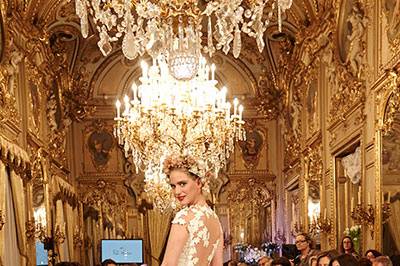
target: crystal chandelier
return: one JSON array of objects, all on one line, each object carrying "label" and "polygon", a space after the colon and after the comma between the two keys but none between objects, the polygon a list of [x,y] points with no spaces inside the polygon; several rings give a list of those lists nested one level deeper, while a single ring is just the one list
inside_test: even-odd
[{"label": "crystal chandelier", "polygon": [[162,212],[169,209],[175,209],[178,205],[178,203],[174,197],[172,193],[171,187],[167,180],[166,175],[162,171],[161,163],[148,168],[145,172],[145,179],[144,190],[153,203],[154,207],[158,209]]},{"label": "crystal chandelier", "polygon": [[[211,57],[216,50],[222,50],[226,55],[232,48],[235,59],[239,56],[241,49],[241,36],[242,32],[255,39],[260,53],[265,45],[263,35],[276,11],[278,18],[278,27],[280,32],[282,21],[281,14],[291,7],[293,0],[224,0],[214,1],[180,0],[106,0],[100,1],[90,0],[76,0],[76,12],[80,19],[82,36],[87,38],[89,30],[88,12],[92,17],[100,37],[98,45],[102,53],[106,56],[112,51],[111,43],[122,39],[122,53],[131,60],[146,52],[155,59],[161,53],[166,54],[171,74],[178,79],[189,80],[196,75],[201,51],[207,54]],[[203,40],[203,31],[207,35]]]},{"label": "crystal chandelier", "polygon": [[171,76],[164,56],[159,55],[150,67],[142,61],[142,76],[139,78],[141,85],[132,84],[132,100],[126,94],[123,102],[124,110],[121,114],[121,101],[116,101],[117,114],[114,134],[123,147],[126,157],[132,156],[136,168],[145,172],[147,189],[155,191],[165,191],[166,182],[165,177],[161,175],[160,166],[164,157],[173,154],[181,154],[203,159],[207,171],[218,171],[226,166],[226,161],[234,148],[234,140],[245,140],[245,132],[243,128],[244,121],[242,120],[243,106],[238,104],[236,97],[233,102],[233,113],[231,113],[231,104],[226,101],[227,90],[225,87],[220,90],[216,87],[217,83],[215,79],[215,65],[209,67],[202,56],[199,60],[199,71],[193,79],[184,81],[178,80]]}]

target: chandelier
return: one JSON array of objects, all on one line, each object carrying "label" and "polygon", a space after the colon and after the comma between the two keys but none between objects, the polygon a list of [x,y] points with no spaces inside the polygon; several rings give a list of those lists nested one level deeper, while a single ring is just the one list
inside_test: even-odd
[{"label": "chandelier", "polygon": [[208,66],[204,58],[200,56],[198,73],[192,80],[176,80],[169,72],[165,56],[159,55],[150,66],[145,62],[141,62],[142,76],[139,78],[141,85],[132,84],[132,97],[125,96],[123,102],[123,113],[120,100],[116,102],[117,113],[114,133],[123,149],[126,157],[132,156],[133,162],[137,169],[144,171],[146,175],[146,186],[151,186],[152,182],[159,187],[148,188],[151,190],[163,190],[166,184],[165,179],[162,175],[160,168],[163,158],[172,154],[180,154],[203,159],[206,171],[213,171],[217,174],[226,164],[227,159],[234,148],[234,140],[245,140],[244,122],[242,118],[243,106],[238,104],[237,97],[233,102],[233,113],[231,104],[226,101],[227,91],[225,87],[218,89],[215,77],[215,66]]},{"label": "chandelier", "polygon": [[[214,1],[180,0],[106,0],[100,1],[90,0],[76,0],[76,12],[80,19],[82,36],[87,38],[89,30],[88,12],[92,17],[100,38],[97,44],[105,57],[112,51],[112,43],[122,39],[122,52],[130,61],[146,52],[155,59],[161,53],[166,55],[171,73],[177,79],[189,80],[195,76],[197,72],[201,52],[207,53],[211,57],[216,50],[222,50],[226,55],[231,49],[235,58],[239,56],[241,49],[241,36],[242,32],[255,39],[260,53],[265,45],[263,35],[276,11],[278,18],[278,27],[280,32],[282,21],[281,14],[291,7],[293,0],[224,0]],[[203,31],[207,35],[203,40]]]}]

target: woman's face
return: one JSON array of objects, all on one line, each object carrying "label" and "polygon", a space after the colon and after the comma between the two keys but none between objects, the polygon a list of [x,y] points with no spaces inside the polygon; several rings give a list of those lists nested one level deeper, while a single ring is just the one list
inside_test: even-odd
[{"label": "woman's face", "polygon": [[342,244],[343,242],[343,248],[346,252],[347,251],[351,250],[351,245],[352,247],[351,242],[352,241],[348,238],[344,238]]},{"label": "woman's face", "polygon": [[299,251],[306,249],[309,245],[309,244],[304,235],[299,235],[297,236],[296,237],[295,242],[296,246]]},{"label": "woman's face", "polygon": [[325,256],[325,257],[320,258],[318,264],[318,266],[328,266],[330,261],[329,257]]},{"label": "woman's face", "polygon": [[333,260],[332,266],[340,266],[340,264],[336,259],[334,262]]},{"label": "woman's face", "polygon": [[170,184],[174,194],[175,198],[183,205],[191,205],[196,204],[199,199],[201,195],[201,183],[198,178],[195,180],[186,172],[183,170],[177,169],[171,171],[169,178],[170,178]]},{"label": "woman's face", "polygon": [[372,263],[375,259],[375,257],[372,252],[368,252],[366,256]]},{"label": "woman's face", "polygon": [[317,259],[315,258],[316,259],[312,259],[310,263],[310,266],[317,266]]}]

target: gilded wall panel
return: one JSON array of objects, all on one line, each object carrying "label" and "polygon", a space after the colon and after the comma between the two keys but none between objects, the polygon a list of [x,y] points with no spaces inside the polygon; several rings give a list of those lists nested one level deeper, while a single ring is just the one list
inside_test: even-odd
[{"label": "gilded wall panel", "polygon": [[261,178],[252,178],[248,179],[241,178],[232,180],[229,186],[227,187],[228,191],[229,211],[231,213],[230,226],[232,238],[232,244],[245,243],[258,246],[263,242],[271,241],[274,236],[276,219],[275,215],[276,211],[276,205],[275,187],[271,182],[267,182]]},{"label": "gilded wall panel", "polygon": [[311,138],[320,128],[320,100],[318,84],[318,80],[314,78],[307,83],[306,95],[304,101],[304,105],[306,112],[306,126],[305,130],[306,134],[306,139]]},{"label": "gilded wall panel", "polygon": [[385,15],[386,21],[386,35],[389,42],[391,46],[392,52],[395,53],[399,51],[400,49],[400,1],[398,0],[386,0],[382,1],[382,10]]},{"label": "gilded wall panel", "polygon": [[25,62],[27,82],[26,82],[25,86],[27,93],[28,100],[26,109],[28,114],[27,116],[28,120],[28,130],[33,134],[39,139],[42,139],[42,132],[43,122],[42,107],[45,105],[43,100],[43,94],[44,89],[43,78],[39,71],[33,66],[29,62]]},{"label": "gilded wall panel", "polygon": [[3,19],[1,12],[0,10],[0,49],[1,54],[0,63],[1,61],[0,70],[0,121],[2,122],[9,121],[15,125],[20,127],[21,115],[17,105],[18,89],[19,88],[18,79],[20,71],[20,64],[22,61],[24,56],[22,52],[17,48],[15,46],[12,39],[9,39],[11,33],[8,28],[6,28],[7,23]]},{"label": "gilded wall panel", "polygon": [[[328,67],[328,79],[331,86],[329,108],[329,117],[328,121],[330,125],[346,119],[348,113],[357,105],[365,102],[365,82],[363,81],[366,77],[366,35],[368,19],[363,3],[360,1],[342,1],[338,21],[336,32],[336,40],[337,46],[329,46],[326,48],[334,51],[326,51],[326,55],[333,55],[325,57],[325,61],[329,63],[336,68]],[[336,81],[331,80],[336,77]]]}]

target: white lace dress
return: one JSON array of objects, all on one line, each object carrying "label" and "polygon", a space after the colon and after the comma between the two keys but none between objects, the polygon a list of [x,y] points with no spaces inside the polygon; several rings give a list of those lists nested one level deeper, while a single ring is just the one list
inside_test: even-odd
[{"label": "white lace dress", "polygon": [[211,262],[214,256],[218,246],[222,232],[218,217],[215,213],[209,206],[198,205],[194,205],[189,207],[186,207],[178,212],[172,222],[174,224],[184,225],[189,232],[189,236],[186,242],[182,253],[179,258],[178,266],[192,266],[209,265]]}]

